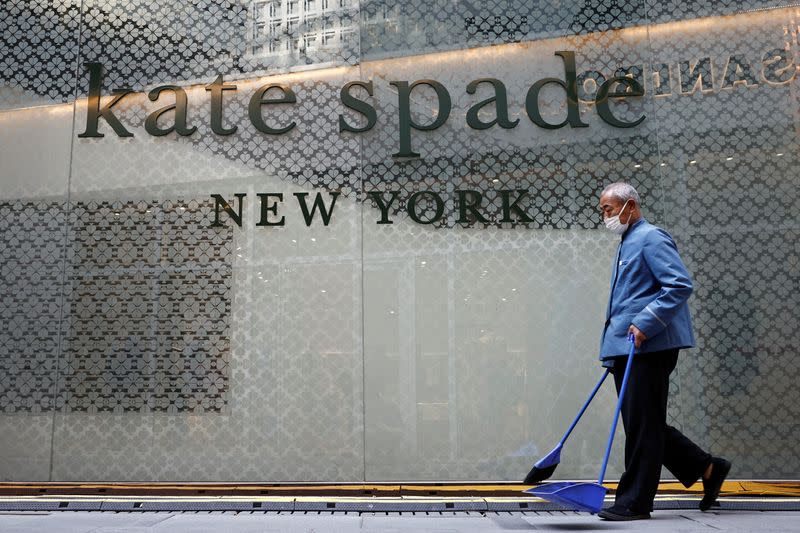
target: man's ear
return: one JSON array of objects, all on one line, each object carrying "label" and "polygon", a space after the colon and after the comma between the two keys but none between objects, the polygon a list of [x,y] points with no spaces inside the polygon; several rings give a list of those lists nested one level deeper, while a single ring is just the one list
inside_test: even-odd
[{"label": "man's ear", "polygon": [[630,201],[626,210],[628,214],[626,223],[630,223],[635,214],[637,219],[640,215],[639,206],[634,201]]}]

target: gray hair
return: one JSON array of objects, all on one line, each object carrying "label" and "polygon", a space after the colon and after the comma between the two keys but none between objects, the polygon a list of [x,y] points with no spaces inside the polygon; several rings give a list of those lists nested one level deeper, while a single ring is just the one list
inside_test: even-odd
[{"label": "gray hair", "polygon": [[641,202],[639,194],[633,186],[624,182],[617,182],[606,186],[602,192],[601,196],[606,194],[622,202],[633,201],[636,206],[641,206]]}]

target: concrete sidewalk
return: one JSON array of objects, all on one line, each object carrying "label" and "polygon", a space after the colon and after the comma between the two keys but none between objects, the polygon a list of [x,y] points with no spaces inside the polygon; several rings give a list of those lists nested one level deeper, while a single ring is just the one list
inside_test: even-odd
[{"label": "concrete sidewalk", "polygon": [[716,531],[765,532],[800,532],[800,511],[729,511],[711,512],[667,510],[655,512],[650,520],[626,523],[602,521],[595,516],[571,512],[483,512],[404,513],[256,512],[121,512],[0,512],[0,533],[123,533],[168,532],[172,533],[231,532],[235,533],[294,532],[348,532],[398,533],[414,531],[437,533],[463,533],[522,531],[639,531],[680,532],[684,533]]}]

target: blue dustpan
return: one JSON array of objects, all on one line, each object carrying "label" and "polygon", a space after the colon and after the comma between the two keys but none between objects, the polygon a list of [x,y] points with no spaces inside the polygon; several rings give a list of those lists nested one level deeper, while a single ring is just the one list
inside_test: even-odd
[{"label": "blue dustpan", "polygon": [[602,509],[607,488],[599,484],[587,482],[554,482],[545,484],[523,491],[537,497],[560,504],[571,509],[588,512],[594,514]]},{"label": "blue dustpan", "polygon": [[564,506],[573,510],[584,511],[594,514],[602,509],[606,492],[603,482],[612,446],[624,395],[635,350],[634,337],[630,335],[629,340],[631,345],[628,359],[620,391],[613,421],[599,478],[597,483],[579,482],[566,482],[546,483],[524,491],[529,494]]}]

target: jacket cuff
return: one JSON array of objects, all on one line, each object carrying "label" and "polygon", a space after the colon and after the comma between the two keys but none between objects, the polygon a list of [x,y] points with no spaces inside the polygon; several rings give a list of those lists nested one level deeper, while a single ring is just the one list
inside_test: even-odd
[{"label": "jacket cuff", "polygon": [[649,339],[655,336],[667,327],[667,323],[662,320],[658,315],[647,306],[641,312],[636,315],[632,321],[632,324],[638,328]]}]

